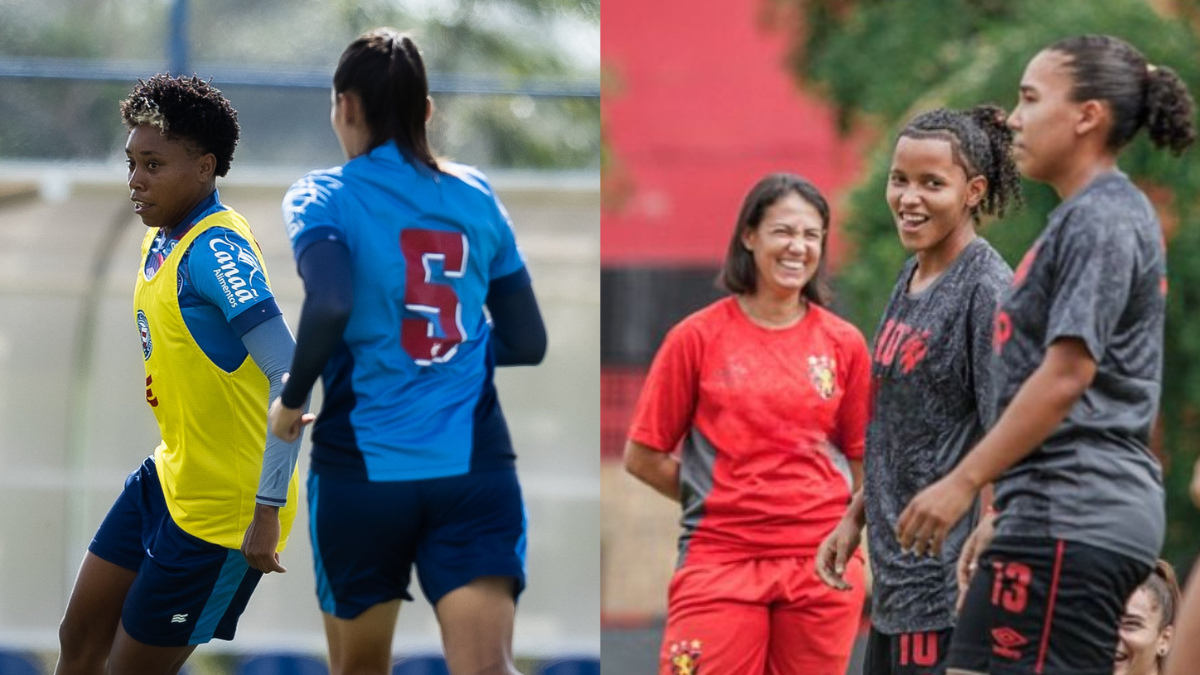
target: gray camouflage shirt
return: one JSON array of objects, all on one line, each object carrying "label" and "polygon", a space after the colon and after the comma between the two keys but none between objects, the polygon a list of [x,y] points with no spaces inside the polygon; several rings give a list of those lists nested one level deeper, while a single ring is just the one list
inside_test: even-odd
[{"label": "gray camouflage shirt", "polygon": [[996,324],[998,411],[1006,407],[1057,338],[1077,338],[1083,342],[1098,365],[1094,381],[1052,434],[1030,455],[1003,474],[996,483],[997,535],[1044,537],[1086,543],[1153,565],[1165,535],[1164,497],[1160,466],[1147,447],[1160,398],[1165,294],[1165,263],[1160,225],[1149,201],[1120,171],[1105,173],[1053,211],[1046,228],[1017,269],[1013,287],[1002,301]]},{"label": "gray camouflage shirt", "polygon": [[992,416],[995,397],[991,381],[993,325],[997,302],[1013,277],[1010,268],[983,238],[974,239],[940,277],[917,294],[906,291],[918,263],[910,258],[899,276],[875,337],[872,358],[873,405],[865,452],[865,499],[870,558],[873,572],[872,621],[875,628],[885,634],[938,630],[954,626],[956,593],[955,562],[978,514],[973,510],[951,531],[940,559],[902,553],[895,535],[896,522],[906,505],[918,492],[950,471],[982,435]]}]

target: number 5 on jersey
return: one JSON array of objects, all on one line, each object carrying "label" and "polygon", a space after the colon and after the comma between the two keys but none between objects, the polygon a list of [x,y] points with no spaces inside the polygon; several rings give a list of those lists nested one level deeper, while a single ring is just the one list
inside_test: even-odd
[{"label": "number 5 on jersey", "polygon": [[[401,232],[400,244],[407,266],[404,302],[407,310],[421,314],[423,318],[406,318],[402,320],[401,342],[405,351],[419,365],[448,362],[454,355],[459,344],[467,337],[463,328],[459,298],[449,281],[462,278],[468,260],[469,246],[465,235],[456,232],[422,229],[406,229]],[[445,282],[433,280],[433,265],[434,261],[440,261]]]}]

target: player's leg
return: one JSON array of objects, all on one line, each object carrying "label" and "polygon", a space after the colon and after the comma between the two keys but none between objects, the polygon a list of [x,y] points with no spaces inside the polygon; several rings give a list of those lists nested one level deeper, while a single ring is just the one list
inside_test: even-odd
[{"label": "player's leg", "polygon": [[353,618],[345,619],[324,612],[323,617],[329,650],[331,675],[386,675],[391,671],[392,640],[401,602],[400,598],[374,605]]},{"label": "player's leg", "polygon": [[239,550],[227,548],[201,539],[181,529],[172,518],[156,484],[154,494],[160,497],[145,512],[145,520],[158,526],[145,538],[147,555],[125,599],[121,621],[109,660],[109,675],[171,675],[179,670],[196,646],[214,639],[232,640],[240,617],[263,574],[250,567]]},{"label": "player's leg", "polygon": [[513,664],[512,646],[513,626],[515,617],[514,578],[489,576],[477,578],[471,582],[446,594],[435,606],[441,629],[447,662],[452,675],[519,675]]},{"label": "player's leg", "polygon": [[310,528],[318,599],[323,615],[332,675],[387,674],[391,670],[392,639],[401,601],[413,599],[407,592],[421,515],[416,499],[415,482],[376,482],[339,480],[310,473],[308,481]]},{"label": "player's leg", "polygon": [[123,626],[118,628],[109,663],[108,675],[176,675],[194,650],[196,645],[166,647],[143,644],[129,636]]},{"label": "player's leg", "polygon": [[429,519],[417,547],[416,566],[422,589],[435,608],[442,633],[447,662],[452,675],[517,675],[512,656],[512,638],[516,601],[525,584],[525,513],[515,470],[507,469],[420,481],[422,509]]},{"label": "player's leg", "polygon": [[59,630],[60,652],[55,675],[98,675],[106,672],[108,660],[118,628],[125,599],[145,556],[143,537],[143,501],[149,488],[158,488],[153,463],[149,460],[129,475],[123,489],[98,529],[82,563]]},{"label": "player's leg", "polygon": [[107,662],[118,628],[125,597],[138,572],[107,561],[88,551],[84,558],[59,629],[60,653],[54,675],[103,675],[107,670]]},{"label": "player's leg", "polygon": [[735,673],[749,675],[760,675],[765,672],[769,637],[769,620],[768,597],[772,584],[758,575],[759,561],[749,561],[744,563],[686,566],[678,570],[669,584],[667,619],[659,656],[658,675],[692,675],[708,673]]},{"label": "player's leg", "polygon": [[816,574],[814,557],[776,560],[775,565],[782,597],[772,607],[770,613],[770,635],[766,671],[767,675],[844,675],[861,620],[865,589],[864,563],[860,555],[854,555],[848,562],[844,576],[853,588],[847,592],[833,589],[823,583]]}]

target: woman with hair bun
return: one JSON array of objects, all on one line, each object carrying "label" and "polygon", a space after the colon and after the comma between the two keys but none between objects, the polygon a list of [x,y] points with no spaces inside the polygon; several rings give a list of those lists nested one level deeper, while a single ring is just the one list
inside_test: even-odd
[{"label": "woman with hair bun", "polygon": [[901,131],[896,141],[886,194],[902,246],[913,255],[901,271],[877,330],[872,353],[873,403],[865,456],[865,483],[836,529],[826,538],[818,554],[817,572],[833,588],[848,588],[842,574],[867,525],[873,576],[872,619],[863,675],[919,675],[944,672],[946,649],[953,630],[958,589],[953,570],[960,550],[978,516],[974,510],[955,527],[938,557],[915,557],[899,548],[894,526],[904,505],[921,489],[948,473],[987,428],[994,400],[990,380],[992,324],[998,299],[1012,278],[1012,270],[976,230],[983,216],[1001,216],[1021,199],[1019,177],[1011,155],[1012,134],[999,107],[983,105],[966,111],[939,109],[917,115]]},{"label": "woman with hair bun", "polygon": [[966,594],[949,655],[950,673],[1041,673],[1046,675],[1111,674],[1125,600],[1148,577],[1166,534],[1161,468],[1148,448],[1161,390],[1166,271],[1161,225],[1149,200],[1117,166],[1119,153],[1143,126],[1156,146],[1180,153],[1194,140],[1191,99],[1177,75],[1165,66],[1151,64],[1136,48],[1110,35],[1086,35],[1064,39],[1043,49],[1028,63],[1020,84],[1018,104],[1009,117],[1017,165],[1026,177],[1052,186],[1062,200],[1018,268],[996,315],[994,342],[998,421],[952,472],[914,498],[897,523],[900,546],[935,555],[980,488],[994,482],[998,517],[985,519],[967,548],[983,552]]},{"label": "woman with hair bun", "polygon": [[423,59],[413,39],[391,29],[377,29],[360,36],[343,51],[333,78],[331,123],[348,161],[341,167],[309,173],[290,188],[282,209],[305,292],[291,375],[270,411],[271,428],[282,438],[294,439],[311,419],[302,407],[318,375],[324,379],[324,402],[315,423],[308,495],[317,587],[334,675],[390,672],[394,626],[415,565],[422,590],[436,611],[448,665],[452,675],[514,675],[512,640],[516,600],[525,586],[526,524],[513,447],[493,382],[494,367],[539,364],[546,350],[546,335],[529,276],[507,214],[484,175],[474,168],[436,160],[427,141],[426,124],[432,111]]}]

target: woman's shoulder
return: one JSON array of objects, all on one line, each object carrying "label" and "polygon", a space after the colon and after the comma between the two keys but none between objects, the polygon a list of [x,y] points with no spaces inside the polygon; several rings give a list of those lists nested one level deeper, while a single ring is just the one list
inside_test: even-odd
[{"label": "woman's shoulder", "polygon": [[861,329],[829,308],[810,302],[809,307],[815,321],[822,331],[835,341],[844,344],[866,347],[866,341]]},{"label": "woman's shoulder", "polygon": [[669,333],[680,335],[690,335],[704,337],[714,334],[722,329],[730,322],[736,319],[738,310],[736,296],[731,295],[717,300],[688,314],[671,328]]}]

